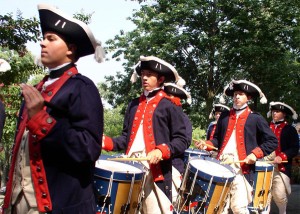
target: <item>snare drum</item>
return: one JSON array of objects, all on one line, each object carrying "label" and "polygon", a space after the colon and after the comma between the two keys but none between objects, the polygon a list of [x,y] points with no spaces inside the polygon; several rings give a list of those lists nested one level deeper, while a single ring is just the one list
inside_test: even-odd
[{"label": "snare drum", "polygon": [[97,214],[108,213],[118,214],[122,213],[131,214],[137,213],[140,207],[142,198],[142,191],[144,184],[144,178],[145,173],[140,163],[134,162],[127,162],[125,163],[100,159],[96,161],[96,165],[94,178],[94,185],[96,194],[97,206]]},{"label": "snare drum", "polygon": [[270,164],[266,163],[262,161],[256,161],[254,178],[253,189],[253,200],[249,205],[248,207],[250,211],[267,211],[269,204],[270,206],[271,194],[272,181],[274,170],[274,166]]},{"label": "snare drum", "polygon": [[219,161],[213,158],[207,157],[199,158],[195,158],[191,157],[186,169],[178,197],[175,206],[177,213],[212,213],[216,214],[222,212],[225,205],[224,201],[230,189],[230,186],[235,176],[234,170],[229,166],[225,165],[221,165]]},{"label": "snare drum", "polygon": [[188,149],[186,149],[184,153],[184,163],[187,164],[188,164],[189,159],[192,157],[197,157],[199,158],[206,157],[210,156],[210,153],[209,152],[205,150],[202,150],[190,148]]}]

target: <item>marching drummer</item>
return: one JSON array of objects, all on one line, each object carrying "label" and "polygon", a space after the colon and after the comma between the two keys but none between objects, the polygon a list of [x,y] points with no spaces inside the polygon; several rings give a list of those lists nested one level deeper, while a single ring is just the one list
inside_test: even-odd
[{"label": "marching drummer", "polygon": [[[264,159],[273,161],[276,165],[273,177],[272,186],[272,190],[271,192],[274,200],[279,210],[279,214],[285,214],[288,201],[288,195],[291,194],[291,188],[290,181],[292,165],[292,159],[298,154],[299,146],[299,142],[298,135],[296,130],[293,126],[288,124],[287,117],[291,116],[293,120],[297,120],[298,116],[292,107],[284,103],[280,102],[270,102],[269,107],[270,111],[268,112],[267,117],[270,117],[272,114],[272,120],[270,123],[270,128],[275,134],[278,140],[278,145],[277,149]],[[283,161],[288,161],[284,163]]]},{"label": "marching drummer", "polygon": [[[214,119],[212,118],[216,119],[210,123],[207,129],[206,136],[206,140],[210,140],[214,138],[213,137],[216,127],[217,122],[222,112],[225,112],[230,110],[231,109],[227,106],[222,104],[214,104],[211,112],[209,116],[209,119]],[[211,157],[215,158],[217,155],[217,151],[213,150],[211,152],[210,150]]]},{"label": "marching drummer", "polygon": [[209,116],[209,119],[213,119],[214,117],[214,121],[212,121],[209,125],[207,129],[206,138],[206,140],[210,140],[214,138],[213,137],[216,127],[217,122],[222,112],[227,112],[231,109],[227,106],[222,104],[214,104],[211,112]]},{"label": "marching drummer", "polygon": [[255,169],[254,165],[257,159],[262,158],[275,150],[277,146],[277,140],[275,135],[270,129],[266,120],[259,114],[251,111],[247,103],[253,98],[260,97],[260,103],[266,103],[267,101],[264,95],[258,86],[246,80],[232,80],[228,86],[224,90],[224,94],[233,98],[233,107],[227,112],[222,113],[217,124],[213,139],[205,142],[195,142],[196,146],[201,149],[210,149],[207,144],[218,148],[219,152],[217,158],[221,160],[222,162],[227,163],[235,170],[236,174],[227,199],[227,208],[225,208],[224,213],[228,213],[229,205],[233,213],[249,213],[247,206],[252,201],[252,197],[251,193],[252,189],[251,185],[253,182],[253,174]]},{"label": "marching drummer", "polygon": [[163,91],[162,87],[165,82],[175,82],[179,83],[184,80],[178,76],[175,68],[171,65],[163,60],[153,56],[145,57],[141,56],[131,80],[135,83],[138,74],[141,78],[143,92],[141,96],[131,101],[129,104],[126,112],[122,134],[120,137],[112,138],[103,135],[103,149],[116,151],[121,150],[125,150],[128,157],[148,157],[148,162],[143,162],[148,169],[146,180],[146,184],[143,190],[144,194],[144,199],[142,202],[142,213],[152,214],[163,213],[173,213],[172,198],[172,158],[184,153],[188,145],[188,139],[185,126],[183,112],[181,106]]},{"label": "marching drummer", "polygon": [[[181,154],[173,157],[172,160],[172,166],[173,164],[172,171],[172,199],[173,203],[175,203],[177,198],[178,192],[179,189],[181,184],[183,175],[184,173],[185,165],[184,161],[185,157],[184,158],[184,153]],[[181,105],[181,100],[185,100],[189,105],[191,101],[191,97],[189,93],[181,86],[174,83],[165,83],[163,88],[164,90],[170,97],[172,99],[179,105]],[[183,113],[185,126],[186,128],[186,132],[188,139],[188,143],[187,148],[191,145],[192,139],[192,124],[187,114]]]}]

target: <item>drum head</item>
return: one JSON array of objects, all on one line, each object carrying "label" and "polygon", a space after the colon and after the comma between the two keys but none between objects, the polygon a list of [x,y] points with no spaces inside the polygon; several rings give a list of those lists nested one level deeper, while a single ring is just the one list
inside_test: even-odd
[{"label": "drum head", "polygon": [[194,158],[190,159],[189,164],[190,170],[194,173],[196,173],[202,178],[210,180],[213,176],[213,181],[218,182],[223,182],[226,180],[232,181],[235,176],[234,170],[229,166],[225,165],[221,165],[219,161],[215,159],[207,157],[203,159],[198,158]]},{"label": "drum head", "polygon": [[133,176],[135,180],[141,180],[143,176],[144,173],[141,168],[136,167],[132,164],[128,164],[120,162],[115,161],[103,160],[97,160],[95,166],[95,176],[110,179],[111,175],[113,175],[113,179],[115,180],[126,181],[130,181]]}]

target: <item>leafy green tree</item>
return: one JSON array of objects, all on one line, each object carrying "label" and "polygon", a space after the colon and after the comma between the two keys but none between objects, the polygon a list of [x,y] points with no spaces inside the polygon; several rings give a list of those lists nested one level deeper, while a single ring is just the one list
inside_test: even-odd
[{"label": "leafy green tree", "polygon": [[39,22],[35,17],[28,19],[23,18],[23,16],[20,10],[18,10],[15,18],[13,17],[13,13],[9,13],[4,15],[0,15],[0,46],[8,48],[8,49],[17,51],[20,56],[22,56],[28,52],[26,48],[26,42],[37,42],[40,35],[39,26]]},{"label": "leafy green tree", "polygon": [[124,117],[120,112],[122,108],[122,106],[120,106],[114,109],[104,109],[104,134],[110,137],[116,137],[121,135],[123,126]]},{"label": "leafy green tree", "polygon": [[[208,115],[214,102],[218,102],[218,97],[223,91],[224,86],[232,79],[246,79],[258,84],[270,100],[281,99],[291,103],[299,102],[299,65],[297,61],[299,54],[299,19],[300,1],[261,0],[263,1],[249,0],[218,1],[214,0],[158,0],[141,5],[141,9],[134,12],[130,20],[136,25],[136,29],[126,33],[122,31],[112,39],[108,41],[108,51],[113,52],[113,58],[117,60],[125,59],[124,67],[125,73],[107,77],[107,86],[109,90],[108,101],[111,105],[116,106],[140,94],[140,84],[133,85],[129,82],[133,67],[138,60],[140,55],[155,55],[173,64],[187,83],[186,89],[190,91],[194,100],[191,106],[185,106],[195,126],[206,128]],[[263,113],[267,111],[267,105],[258,105],[258,100],[254,100],[252,105],[254,109]],[[290,99],[296,94],[298,101]],[[283,86],[282,81],[289,84]]]},{"label": "leafy green tree", "polygon": [[4,86],[1,90],[1,95],[4,97],[3,102],[5,106],[6,118],[5,123],[5,127],[3,131],[3,134],[1,142],[3,145],[4,150],[0,153],[0,168],[1,182],[1,186],[5,185],[10,165],[10,160],[12,148],[13,143],[16,129],[16,124],[21,101],[19,85],[15,84],[11,84],[11,85]]},{"label": "leafy green tree", "polygon": [[40,74],[44,73],[42,72],[44,71],[40,67],[35,64],[33,55],[29,52],[26,52],[21,58],[17,51],[8,49],[9,48],[2,48],[0,44],[0,58],[4,59],[4,60],[8,61],[11,67],[11,70],[7,71],[6,72],[1,74],[1,82],[7,85],[15,83],[27,82],[29,79],[31,75]]}]

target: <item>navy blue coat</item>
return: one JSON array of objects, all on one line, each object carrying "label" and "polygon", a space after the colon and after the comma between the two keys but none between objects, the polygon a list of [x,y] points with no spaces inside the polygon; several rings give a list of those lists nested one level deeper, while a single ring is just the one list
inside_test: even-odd
[{"label": "navy blue coat", "polygon": [[[173,158],[172,163],[175,168],[182,174],[184,173],[185,166],[184,161],[184,153],[174,157]],[[185,126],[186,128],[186,132],[188,139],[188,144],[186,149],[188,149],[191,144],[192,140],[192,133],[193,129],[192,128],[192,124],[188,116],[184,113],[183,112]]]},{"label": "navy blue coat", "polygon": [[[278,147],[277,140],[275,135],[270,128],[267,122],[259,113],[251,112],[248,117],[245,124],[244,131],[244,144],[246,148],[246,155],[251,154],[252,150],[258,147],[263,151],[264,156],[268,155],[274,151]],[[214,146],[220,150],[227,130],[229,119],[230,112],[223,112],[218,120],[217,125],[212,142],[213,142]],[[253,180],[252,177],[255,169],[255,165],[250,165],[250,170],[249,174],[244,175],[251,184]]]},{"label": "navy blue coat", "polygon": [[209,140],[212,132],[215,126],[216,126],[216,122],[214,121],[210,123],[207,129],[206,134],[206,140]]},{"label": "navy blue coat", "polygon": [[[183,113],[181,107],[176,105],[169,100],[164,97],[158,104],[152,116],[154,135],[156,145],[167,144],[170,149],[171,157],[170,159],[161,161],[160,164],[162,172],[164,179],[162,182],[155,182],[162,190],[171,201],[172,189],[171,187],[172,183],[172,158],[179,155],[184,154],[184,152],[188,146],[188,139],[186,135],[186,130]],[[139,98],[135,98],[132,102],[129,103],[125,116],[123,127],[122,135],[113,139],[113,150],[115,151],[126,150],[128,145],[129,139],[130,134],[136,111],[138,107],[139,103]]]},{"label": "navy blue coat", "polygon": [[285,168],[285,171],[283,171],[287,176],[291,177],[292,163],[292,161],[293,157],[297,156],[299,148],[299,140],[298,135],[296,130],[293,126],[289,125],[285,125],[283,129],[282,130],[280,137],[280,143],[281,151],[286,154],[287,158],[288,158],[288,162],[283,164]]}]

